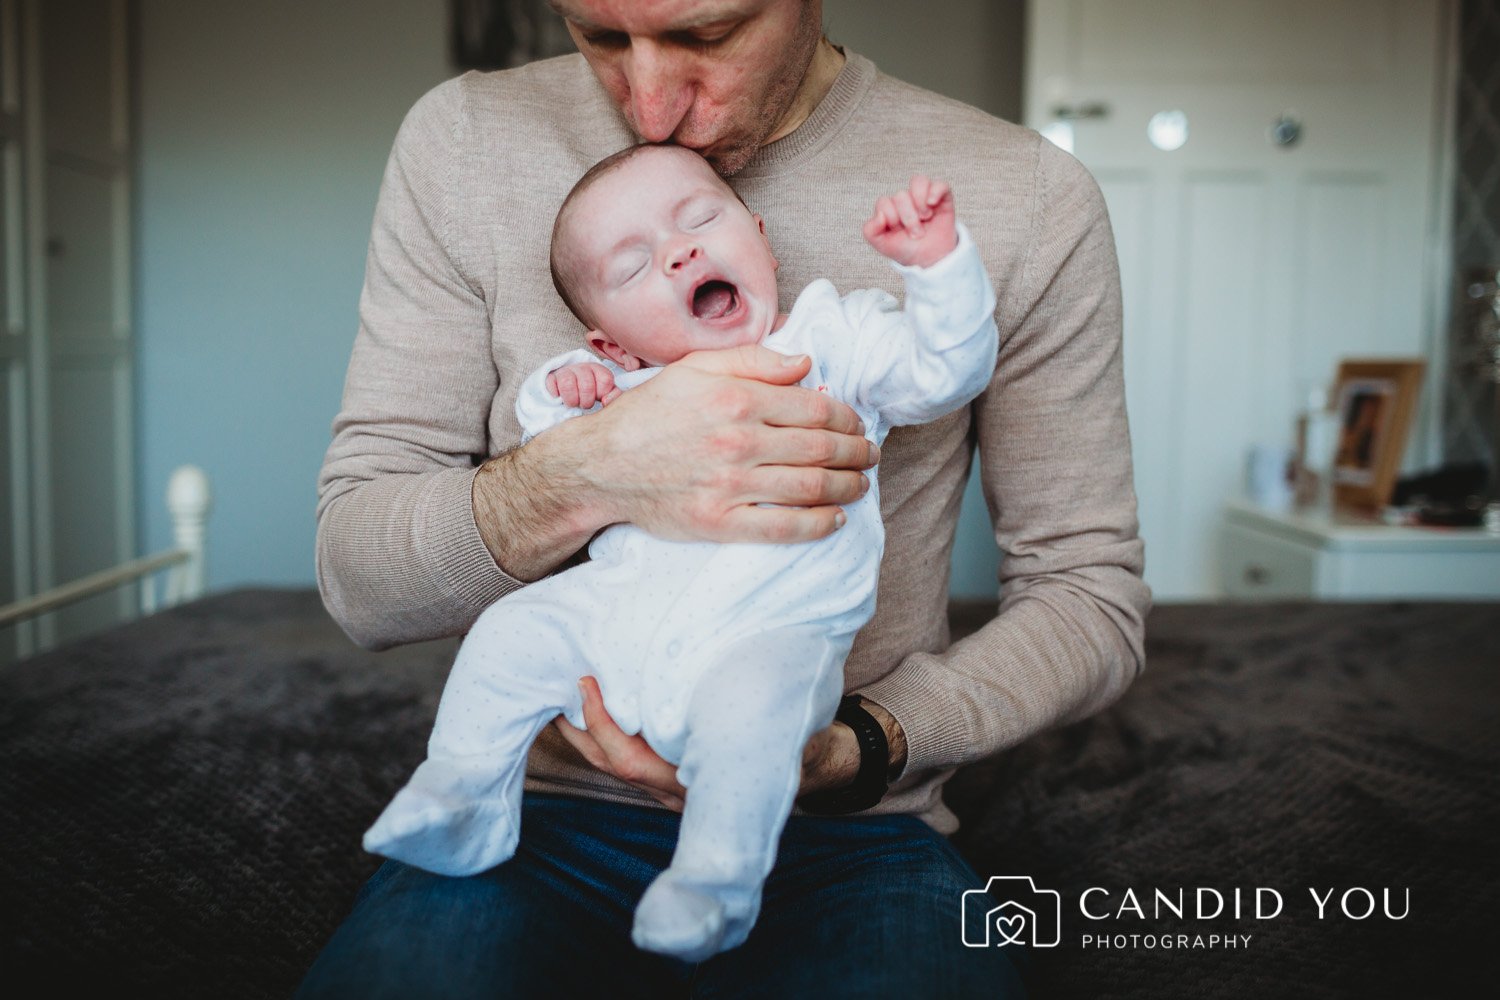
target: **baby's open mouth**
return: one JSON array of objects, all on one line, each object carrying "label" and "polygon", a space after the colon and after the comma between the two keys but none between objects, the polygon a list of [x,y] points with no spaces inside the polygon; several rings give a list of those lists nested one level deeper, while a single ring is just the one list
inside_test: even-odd
[{"label": "baby's open mouth", "polygon": [[719,279],[712,279],[703,283],[693,290],[691,305],[693,315],[699,320],[712,320],[724,318],[734,312],[739,302],[737,290],[733,284]]}]

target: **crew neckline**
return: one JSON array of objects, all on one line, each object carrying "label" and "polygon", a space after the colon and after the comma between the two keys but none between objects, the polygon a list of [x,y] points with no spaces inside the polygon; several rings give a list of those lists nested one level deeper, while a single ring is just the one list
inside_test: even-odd
[{"label": "crew neckline", "polygon": [[826,95],[803,122],[789,134],[764,146],[755,153],[744,168],[734,175],[734,180],[772,175],[784,171],[816,153],[834,137],[851,116],[854,109],[875,81],[876,69],[870,60],[843,47],[845,62]]}]

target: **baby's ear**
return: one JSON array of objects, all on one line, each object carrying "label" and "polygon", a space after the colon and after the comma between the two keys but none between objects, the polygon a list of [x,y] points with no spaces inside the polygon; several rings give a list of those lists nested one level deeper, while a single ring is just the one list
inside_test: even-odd
[{"label": "baby's ear", "polygon": [[779,269],[779,262],[776,258],[768,237],[763,217],[756,213],[751,214],[756,223],[763,239],[766,243],[767,248],[772,260],[773,270]]},{"label": "baby's ear", "polygon": [[585,338],[591,350],[601,357],[611,361],[626,371],[634,371],[642,367],[642,362],[602,331],[590,329]]}]

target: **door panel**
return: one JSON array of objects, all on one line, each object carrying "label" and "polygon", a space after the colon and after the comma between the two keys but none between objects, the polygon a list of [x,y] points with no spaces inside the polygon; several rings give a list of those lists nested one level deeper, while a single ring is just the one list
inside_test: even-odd
[{"label": "door panel", "polygon": [[[1253,443],[1291,444],[1294,417],[1308,387],[1332,382],[1339,358],[1357,355],[1424,355],[1432,341],[1434,229],[1443,0],[1338,0],[1314,4],[1292,0],[1032,0],[1026,122],[1040,129],[1067,121],[1074,153],[1100,180],[1116,234],[1124,299],[1125,371],[1148,581],[1163,601],[1219,595],[1214,538],[1222,503],[1242,490],[1244,457]],[[1186,142],[1174,150],[1158,149],[1147,136],[1153,114],[1178,110],[1186,115]],[[1422,433],[1436,402],[1427,391],[1404,467],[1420,466]],[[1295,142],[1279,143],[1271,128],[1280,120],[1295,124]]]}]

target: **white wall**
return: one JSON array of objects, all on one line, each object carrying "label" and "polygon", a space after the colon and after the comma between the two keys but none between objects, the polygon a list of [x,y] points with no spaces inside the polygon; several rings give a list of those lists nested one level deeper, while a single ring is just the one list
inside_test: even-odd
[{"label": "white wall", "polygon": [[423,92],[446,77],[446,0],[140,0],[136,224],[140,514],[145,552],[171,545],[162,497],[172,467],[186,461],[206,468],[218,494],[210,526],[210,587],[257,583],[309,585],[313,578],[315,477],[328,442],[357,321],[356,309],[374,203],[386,155],[404,112]]}]

